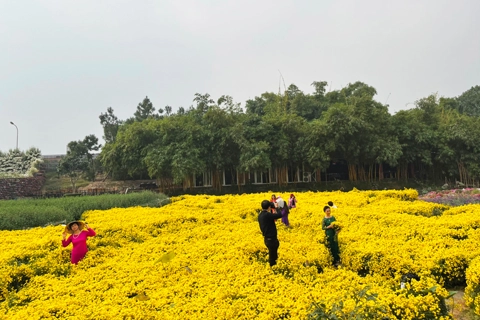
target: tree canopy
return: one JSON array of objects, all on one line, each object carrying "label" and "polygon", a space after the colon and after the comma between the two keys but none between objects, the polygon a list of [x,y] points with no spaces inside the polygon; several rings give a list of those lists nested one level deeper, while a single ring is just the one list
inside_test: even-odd
[{"label": "tree canopy", "polygon": [[94,180],[99,166],[96,163],[94,156],[94,151],[98,151],[102,147],[98,143],[98,138],[94,135],[88,135],[82,140],[70,142],[67,147],[67,153],[60,161],[57,168],[58,173],[69,177],[72,184],[73,192],[76,192],[76,183],[81,176],[83,176],[90,180]]},{"label": "tree canopy", "polygon": [[193,183],[192,176],[207,171],[212,173],[214,186],[219,184],[220,174],[225,171],[237,173],[262,172],[270,170],[271,180],[281,184],[293,180],[299,167],[318,174],[317,181],[335,162],[343,161],[348,168],[348,180],[377,180],[385,177],[387,166],[389,177],[458,181],[472,183],[480,179],[480,159],[479,86],[473,87],[458,97],[449,98],[432,95],[419,99],[414,108],[391,115],[387,106],[375,100],[376,89],[362,82],[351,83],[340,90],[328,91],[326,81],[313,81],[313,94],[305,93],[293,83],[278,93],[267,92],[246,101],[245,110],[228,95],[223,95],[216,99],[205,93],[196,93],[189,108],[178,107],[176,114],[168,105],[157,114],[148,96],[138,106],[134,116],[126,121],[117,120],[110,107],[100,118],[104,131],[105,144],[100,156],[103,166],[116,177],[151,178],[188,187]]}]

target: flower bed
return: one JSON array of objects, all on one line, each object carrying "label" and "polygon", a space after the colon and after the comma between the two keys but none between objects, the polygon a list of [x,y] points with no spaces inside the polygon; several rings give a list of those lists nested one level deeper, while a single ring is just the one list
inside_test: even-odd
[{"label": "flower bed", "polygon": [[[260,233],[257,218],[261,201],[270,198],[270,193],[242,195],[210,196],[203,195],[174,197],[170,204],[160,208],[130,208],[88,212],[83,215],[98,234],[88,242],[90,250],[85,259],[76,266],[69,264],[70,248],[60,248],[62,227],[35,228],[23,231],[0,231],[2,250],[0,254],[0,319],[82,318],[87,319],[305,319],[309,317],[313,319],[450,319],[445,302],[449,295],[445,287],[468,283],[472,290],[471,308],[479,310],[476,294],[478,285],[477,269],[469,271],[473,260],[480,256],[480,204],[454,208],[416,200],[416,191],[354,191],[346,193],[297,193],[298,206],[290,212],[291,229],[277,223],[280,244],[278,266],[268,267],[267,251]],[[335,269],[324,243],[325,233],[321,230],[322,208],[330,199],[339,207],[331,212],[343,228],[338,236],[343,267]],[[402,289],[400,283],[406,273],[415,273],[421,280],[413,280]],[[441,215],[431,214],[435,208],[443,210]]]},{"label": "flower bed", "polygon": [[480,188],[467,188],[465,189],[457,189],[438,191],[432,191],[418,198],[425,201],[441,204],[444,204],[452,206],[459,206],[469,204],[480,204]]}]

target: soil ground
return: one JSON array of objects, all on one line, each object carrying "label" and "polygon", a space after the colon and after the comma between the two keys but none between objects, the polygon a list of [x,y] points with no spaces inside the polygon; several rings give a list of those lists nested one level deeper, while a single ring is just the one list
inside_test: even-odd
[{"label": "soil ground", "polygon": [[86,189],[91,189],[112,188],[120,188],[118,189],[125,188],[123,189],[130,188],[138,188],[138,186],[142,183],[156,182],[154,181],[156,180],[136,180],[116,181],[112,181],[108,180],[104,181],[100,180],[96,180],[98,181],[91,182],[87,185],[83,187],[79,188],[79,190]]},{"label": "soil ground", "polygon": [[473,311],[468,308],[465,304],[464,295],[464,288],[462,287],[457,288],[449,289],[449,291],[457,291],[457,293],[451,298],[446,301],[448,309],[455,320],[479,320],[480,316],[475,315]]}]

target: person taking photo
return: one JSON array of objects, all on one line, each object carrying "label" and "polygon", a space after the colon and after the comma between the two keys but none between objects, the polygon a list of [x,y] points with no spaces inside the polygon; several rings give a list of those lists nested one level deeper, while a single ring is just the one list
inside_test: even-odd
[{"label": "person taking photo", "polygon": [[267,200],[263,200],[261,204],[262,210],[259,215],[258,218],[260,229],[264,238],[264,243],[268,250],[269,258],[269,262],[270,266],[276,265],[278,257],[278,253],[279,243],[277,236],[277,230],[275,220],[282,218],[281,210],[277,210],[277,212],[273,213],[271,211],[276,208],[276,204]]}]

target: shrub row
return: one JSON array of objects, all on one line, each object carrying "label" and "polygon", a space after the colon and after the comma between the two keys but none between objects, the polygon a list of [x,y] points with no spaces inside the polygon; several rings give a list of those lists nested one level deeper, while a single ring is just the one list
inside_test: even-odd
[{"label": "shrub row", "polygon": [[38,199],[6,200],[0,202],[0,230],[15,230],[24,229],[52,224],[59,224],[64,220],[68,221],[80,219],[84,212],[90,210],[105,210],[113,208],[123,208],[139,206],[148,207],[158,207],[165,204],[169,201],[165,195],[147,191],[142,193],[122,194],[114,194],[94,196],[69,197],[50,199]]}]

